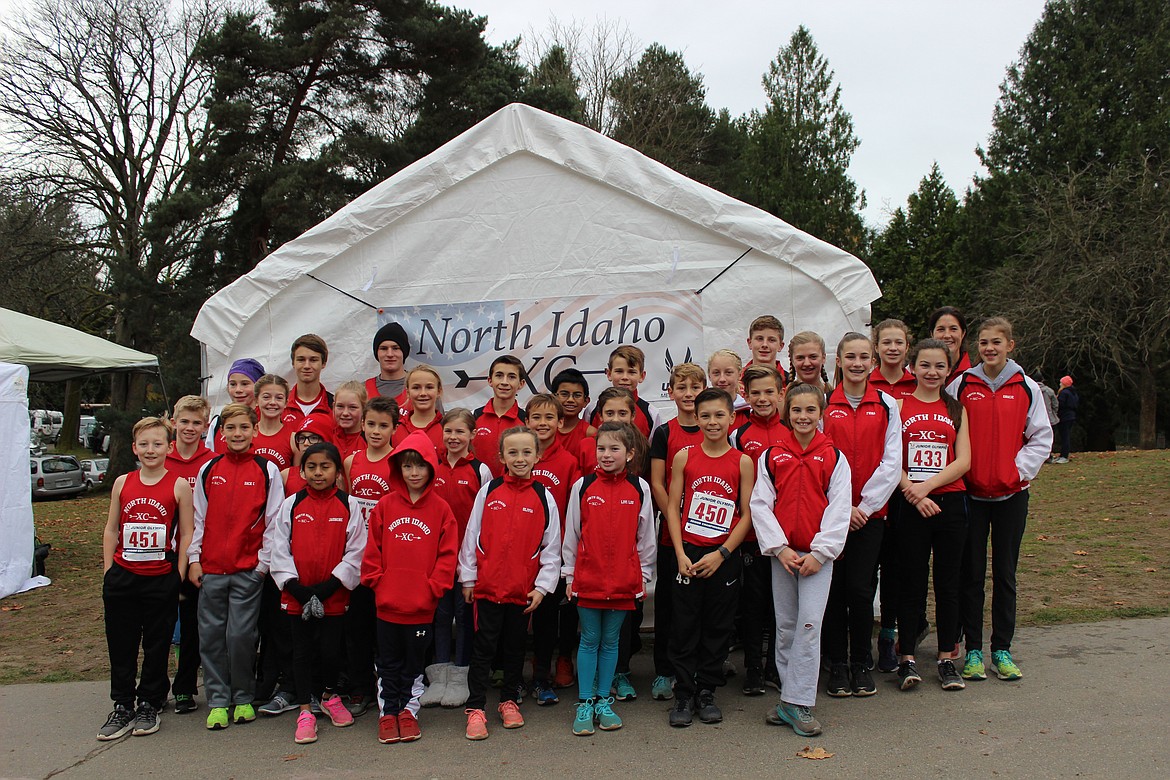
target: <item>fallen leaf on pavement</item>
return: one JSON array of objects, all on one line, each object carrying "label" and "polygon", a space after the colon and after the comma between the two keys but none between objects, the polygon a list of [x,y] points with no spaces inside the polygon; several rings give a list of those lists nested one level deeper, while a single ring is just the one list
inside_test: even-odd
[{"label": "fallen leaf on pavement", "polygon": [[814,760],[822,760],[832,757],[834,754],[820,747],[813,748],[807,745],[795,754],[799,757]]},{"label": "fallen leaf on pavement", "polygon": [[305,754],[288,754],[283,757],[283,761],[287,761],[286,762],[298,760],[299,758],[304,757]]}]

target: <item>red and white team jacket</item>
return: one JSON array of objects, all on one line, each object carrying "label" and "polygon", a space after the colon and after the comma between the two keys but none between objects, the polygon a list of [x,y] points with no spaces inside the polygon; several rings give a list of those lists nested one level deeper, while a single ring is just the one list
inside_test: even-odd
[{"label": "red and white team jacket", "polygon": [[893,398],[869,386],[855,410],[849,402],[841,385],[832,391],[822,424],[823,430],[849,462],[852,482],[852,505],[856,506],[870,518],[885,517],[887,502],[899,483],[902,467],[902,441],[899,411]]},{"label": "red and white team jacket", "polygon": [[266,535],[266,545],[271,551],[271,575],[281,592],[281,609],[298,616],[303,605],[284,589],[288,582],[295,578],[303,585],[314,586],[334,575],[343,585],[322,603],[326,615],[341,615],[347,610],[351,590],[358,584],[361,561],[366,542],[365,528],[360,506],[356,500],[334,487],[320,492],[307,487],[283,500],[278,516]]}]

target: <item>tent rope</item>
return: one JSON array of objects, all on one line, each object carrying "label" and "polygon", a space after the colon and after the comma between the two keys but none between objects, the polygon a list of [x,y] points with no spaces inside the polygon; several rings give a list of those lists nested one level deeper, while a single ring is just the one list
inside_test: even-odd
[{"label": "tent rope", "polygon": [[306,276],[340,293],[345,296],[378,312],[378,307],[363,300],[335,286],[308,273],[305,273]]},{"label": "tent rope", "polygon": [[753,249],[749,246],[741,255],[723,269],[714,277],[699,289],[695,291],[695,295],[700,295],[713,283],[729,270]]}]

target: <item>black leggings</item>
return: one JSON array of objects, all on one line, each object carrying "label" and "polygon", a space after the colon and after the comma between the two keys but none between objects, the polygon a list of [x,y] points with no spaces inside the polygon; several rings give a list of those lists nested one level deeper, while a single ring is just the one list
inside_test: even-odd
[{"label": "black leggings", "polygon": [[1015,631],[1017,598],[1016,575],[1022,540],[1026,525],[1029,497],[1028,491],[1024,490],[1004,500],[991,502],[972,499],[969,503],[970,520],[962,566],[961,595],[962,625],[966,639],[966,650],[983,649],[983,625],[988,538],[990,532],[992,559],[992,618],[991,651],[1010,650]]},{"label": "black leggings", "polygon": [[891,500],[891,510],[899,553],[899,576],[898,635],[901,655],[914,656],[918,632],[922,629],[921,616],[925,610],[932,552],[938,647],[940,653],[950,652],[955,648],[959,627],[959,596],[960,568],[967,536],[967,497],[965,491],[930,495],[940,508],[942,513],[926,519],[897,492]]},{"label": "black leggings", "polygon": [[873,623],[874,578],[884,536],[884,519],[873,519],[859,529],[849,532],[842,556],[835,562],[823,625],[823,650],[831,663],[865,663],[871,650]]},{"label": "black leggings", "polygon": [[296,704],[309,705],[311,696],[321,698],[323,693],[335,689],[344,658],[344,615],[336,615],[304,621],[299,613],[287,615],[287,622],[292,638],[292,658],[296,692]]}]

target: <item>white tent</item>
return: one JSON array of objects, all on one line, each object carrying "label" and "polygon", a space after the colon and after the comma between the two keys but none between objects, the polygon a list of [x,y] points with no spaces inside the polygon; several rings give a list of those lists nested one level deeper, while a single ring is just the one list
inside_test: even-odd
[{"label": "white tent", "polygon": [[0,361],[28,366],[29,379],[36,381],[62,381],[98,373],[129,371],[158,372],[158,360],[155,356],[134,350],[69,327],[6,309],[0,308]]},{"label": "white tent", "polygon": [[[290,344],[300,333],[316,332],[330,344],[330,359],[322,379],[327,386],[377,373],[370,340],[381,319],[406,320],[414,359],[444,367],[444,399],[470,404],[488,396],[474,370],[456,370],[463,353],[528,355],[527,362],[602,370],[626,315],[641,314],[643,330],[624,333],[626,343],[641,336],[651,374],[642,395],[658,401],[666,364],[684,359],[688,348],[697,361],[718,348],[733,348],[746,357],[747,325],[763,312],[779,316],[788,337],[800,330],[817,330],[832,344],[847,330],[863,329],[879,290],[869,269],[852,255],[796,229],[777,218],[698,183],[591,129],[524,105],[514,103],[368,191],[270,256],[204,303],[191,332],[202,343],[210,393],[223,400],[227,366],[236,358],[255,357],[270,371],[291,377]],[[667,328],[683,335],[654,341],[648,318],[668,308]],[[570,319],[594,338],[564,338]],[[561,349],[535,357],[534,341]],[[597,328],[596,315],[610,320],[609,330]],[[463,335],[458,326],[479,318]],[[672,355],[659,348],[671,341]]]},{"label": "white tent", "polygon": [[30,436],[27,389],[29,368],[0,361],[0,599],[20,590],[32,574],[34,533],[28,458]]}]

